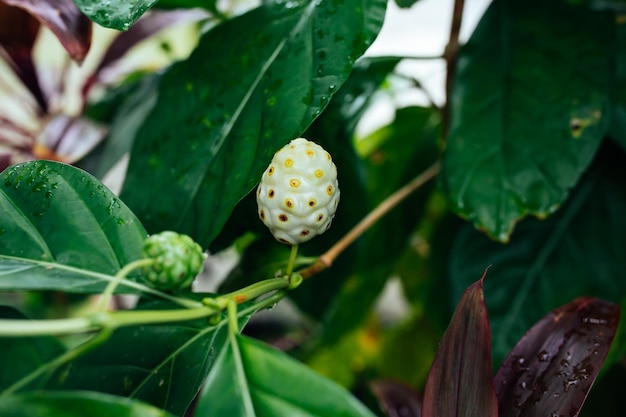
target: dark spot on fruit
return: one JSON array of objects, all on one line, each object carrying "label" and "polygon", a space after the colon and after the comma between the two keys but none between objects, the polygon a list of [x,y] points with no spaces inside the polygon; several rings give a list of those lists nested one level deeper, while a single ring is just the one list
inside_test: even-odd
[{"label": "dark spot on fruit", "polygon": [[301,236],[308,236],[310,233],[310,231],[305,229],[306,230],[302,230],[300,233]]},{"label": "dark spot on fruit", "polygon": [[273,198],[275,194],[274,190],[272,189],[270,189],[268,193],[268,197],[271,198]]},{"label": "dark spot on fruit", "polygon": [[288,216],[284,214],[280,214],[278,217],[279,221],[284,222],[288,221]]}]

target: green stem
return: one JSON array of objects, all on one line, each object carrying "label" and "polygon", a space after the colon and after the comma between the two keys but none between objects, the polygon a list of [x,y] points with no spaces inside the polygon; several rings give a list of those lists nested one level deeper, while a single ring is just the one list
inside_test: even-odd
[{"label": "green stem", "polygon": [[201,308],[170,310],[134,310],[110,312],[108,320],[108,324],[114,327],[118,327],[142,324],[148,324],[176,322],[191,320],[210,316],[219,313],[219,310],[207,307],[199,307]]},{"label": "green stem", "polygon": [[287,277],[289,278],[293,272],[293,269],[296,261],[299,245],[295,244],[291,246],[291,249],[290,256],[287,267],[286,272]]},{"label": "green stem", "polygon": [[206,317],[219,313],[218,309],[203,306],[195,308],[170,310],[139,310],[117,311],[106,313],[101,313],[79,318],[58,319],[52,320],[38,320],[8,319],[0,320],[0,336],[21,336],[58,335],[76,333],[81,333],[106,328],[115,328],[125,326],[183,321]]},{"label": "green stem", "polygon": [[154,259],[149,259],[141,259],[131,262],[118,271],[113,280],[110,281],[101,296],[100,304],[98,309],[101,313],[107,311],[108,306],[111,299],[116,288],[129,273],[134,270],[140,268],[144,266],[148,266],[154,263]]},{"label": "green stem", "polygon": [[[208,304],[217,303],[219,306],[221,300],[233,299],[238,304],[251,300],[275,290],[284,289],[289,286],[289,281],[283,278],[272,278],[255,283],[249,286],[222,296],[217,297],[217,299],[209,299]],[[225,306],[226,301],[222,301],[225,304],[221,304],[221,306]]]},{"label": "green stem", "polygon": [[237,311],[237,303],[233,299],[229,299],[227,303],[227,311],[228,323],[229,333],[231,336],[239,334],[239,327]]},{"label": "green stem", "polygon": [[7,336],[19,337],[43,335],[56,335],[87,332],[95,330],[101,326],[89,317],[80,317],[78,318],[39,320],[9,319],[0,319],[0,337]]},{"label": "green stem", "polygon": [[3,391],[0,396],[4,396],[9,395],[21,389],[39,377],[48,372],[51,372],[61,366],[77,358],[92,349],[96,347],[108,339],[114,329],[106,327],[90,339],[78,346],[67,351],[63,354],[41,366],[20,379]]}]

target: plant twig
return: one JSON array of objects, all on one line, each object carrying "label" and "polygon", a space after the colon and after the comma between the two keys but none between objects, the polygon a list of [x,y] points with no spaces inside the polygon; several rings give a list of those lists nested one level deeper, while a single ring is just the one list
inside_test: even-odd
[{"label": "plant twig", "polygon": [[459,35],[462,21],[464,4],[464,0],[455,0],[453,8],[453,12],[449,38],[448,43],[445,49],[444,55],[446,62],[446,82],[445,86],[446,98],[446,102],[443,108],[443,112],[442,116],[443,122],[443,135],[444,141],[447,137],[449,132],[450,118],[450,101],[453,81],[456,70],[457,58],[459,47]]},{"label": "plant twig", "polygon": [[352,243],[366,231],[376,222],[394,208],[411,194],[428,181],[436,176],[440,169],[440,163],[438,161],[408,183],[385,199],[327,251],[313,264],[298,273],[305,279],[314,275],[331,266],[335,259]]}]

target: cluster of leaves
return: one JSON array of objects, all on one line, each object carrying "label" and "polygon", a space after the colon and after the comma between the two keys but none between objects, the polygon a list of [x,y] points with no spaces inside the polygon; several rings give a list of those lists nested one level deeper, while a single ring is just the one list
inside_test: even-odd
[{"label": "cluster of leaves", "polygon": [[[626,30],[619,3],[493,0],[468,42],[445,56],[452,76],[447,104],[396,108],[395,120],[364,138],[354,136],[374,97],[407,87],[395,73],[403,57],[360,58],[381,29],[386,0],[265,1],[242,14],[220,11],[212,0],[55,1],[0,1],[0,41],[18,78],[33,96],[23,100],[42,121],[63,117],[65,122],[28,133],[0,114],[0,142],[5,170],[0,175],[0,290],[5,291],[0,317],[10,319],[44,316],[34,305],[56,305],[70,297],[80,305],[86,295],[100,294],[123,266],[141,257],[141,245],[146,235],[168,229],[187,234],[214,253],[254,236],[240,247],[240,261],[218,290],[223,294],[271,276],[286,263],[288,249],[276,243],[256,217],[252,190],[275,150],[301,134],[325,146],[338,166],[342,200],[332,230],[302,247],[304,255],[319,256],[387,196],[439,160],[440,179],[421,188],[370,229],[329,268],[288,295],[304,322],[276,322],[271,334],[253,323],[246,331],[290,350],[299,362],[255,340],[227,331],[225,317],[210,323],[205,319],[118,328],[104,343],[63,367],[51,366],[76,340],[48,336],[0,338],[0,390],[16,391],[0,398],[0,415],[34,415],[43,408],[71,417],[88,407],[96,415],[321,415],[372,416],[372,412],[317,370],[355,392],[379,414],[432,416],[481,415],[522,416],[571,415],[579,410],[607,354],[626,295],[621,254],[626,246],[626,191],[622,186],[626,141]],[[76,61],[83,59],[90,45],[90,22],[126,31],[116,38],[82,89],[83,110],[79,116],[60,116],[49,103],[54,95],[41,86],[31,55],[39,24],[49,26]],[[203,27],[192,54],[157,73],[133,74],[94,104],[87,93],[134,44],[181,18]],[[392,326],[380,321],[372,309],[391,275],[400,279],[408,304],[408,316]],[[153,290],[132,274],[118,286],[118,292],[141,296],[135,312],[176,308],[181,296]],[[128,151],[128,168],[119,198],[84,170],[56,162],[37,161],[14,165],[19,150],[23,158],[43,157],[77,164],[100,178]],[[271,299],[240,306],[240,325],[272,303]],[[617,370],[626,350],[619,330],[607,363]],[[392,378],[425,391],[423,396],[387,380],[373,383],[371,391],[382,404],[379,410],[366,387],[373,378]],[[59,137],[82,152],[69,156],[59,153]],[[155,8],[203,8],[203,13],[160,11]],[[493,266],[488,279],[483,282],[472,284],[488,264]],[[19,32],[5,30],[7,22],[24,22]],[[23,378],[39,368],[44,370],[28,381]],[[501,367],[493,381],[491,362]],[[190,302],[207,295],[184,294]]]}]

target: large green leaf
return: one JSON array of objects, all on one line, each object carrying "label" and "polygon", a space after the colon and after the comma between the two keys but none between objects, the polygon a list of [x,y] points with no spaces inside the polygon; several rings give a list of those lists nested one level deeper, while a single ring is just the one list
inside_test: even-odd
[{"label": "large green leaf", "polygon": [[[141,224],[129,209],[110,191],[96,179],[84,171],[68,165],[47,161],[33,161],[10,167],[0,174],[0,280],[0,289],[10,290],[25,289],[52,289],[74,292],[99,292],[119,269],[128,263],[141,257],[141,249],[146,233]],[[126,280],[119,290],[129,290],[127,284],[139,287]]]},{"label": "large green leaf", "polygon": [[349,393],[339,386],[317,374],[307,367],[281,352],[253,339],[238,335],[231,335],[229,341],[220,354],[202,391],[195,413],[195,417],[227,416],[231,417],[292,416],[312,417],[329,415],[345,417],[374,417],[372,413]]},{"label": "large green leaf", "polygon": [[[49,336],[40,336],[36,337],[0,337],[0,370],[0,392],[8,387],[14,382],[25,376],[37,368],[63,353],[65,349],[56,338]],[[0,318],[5,319],[22,319],[25,317],[15,309],[5,306],[0,306]]]},{"label": "large green leaf", "polygon": [[[200,389],[219,352],[227,340],[227,331],[224,319],[216,326],[210,326],[205,318],[182,323],[127,327],[119,329],[103,344],[67,366],[58,370],[48,383],[50,389],[76,390],[83,389],[96,391],[143,400],[177,415],[182,415]],[[244,325],[257,308],[249,307],[240,310],[240,325]],[[152,302],[142,305],[142,309],[172,308],[171,304],[160,302]]]},{"label": "large green leaf", "polygon": [[82,417],[86,415],[93,417],[173,417],[171,414],[143,403],[125,398],[112,396],[99,393],[74,391],[76,392],[36,392],[0,397],[0,414],[4,417]]},{"label": "large green leaf", "polygon": [[93,21],[102,26],[119,30],[128,30],[133,23],[142,16],[141,15],[159,0],[110,0],[106,1],[96,0],[74,0],[74,2],[79,9],[83,13]]},{"label": "large green leaf", "polygon": [[[478,273],[488,265],[493,265],[485,282],[485,292],[492,326],[494,361],[499,364],[522,335],[547,312],[581,295],[597,296],[618,303],[626,296],[625,263],[623,254],[626,247],[626,191],[623,186],[626,157],[617,147],[608,147],[599,154],[599,159],[559,212],[547,220],[528,219],[520,224],[508,246],[491,241],[468,225],[460,232],[449,259],[450,276],[454,297],[458,295]],[[616,339],[616,343],[626,343]]]},{"label": "large green leaf", "polygon": [[341,4],[332,0],[277,3],[269,2],[250,12],[221,24],[203,36],[189,59],[171,67],[161,80],[157,104],[148,116],[135,141],[122,197],[139,216],[150,231],[168,228],[189,234],[204,246],[208,245],[222,228],[236,203],[257,183],[264,168],[278,148],[303,131],[328,103],[329,99],[347,77],[354,62],[374,39],[382,23],[386,2],[382,0],[346,0]]},{"label": "large green leaf", "polygon": [[614,16],[607,12],[591,12],[586,8],[571,6],[559,1],[495,0],[485,14],[472,36],[459,55],[451,102],[451,118],[450,135],[443,161],[443,184],[457,211],[498,240],[507,241],[517,219],[529,214],[544,217],[555,211],[562,203],[590,162],[608,126],[610,97],[613,86],[613,48]]}]

